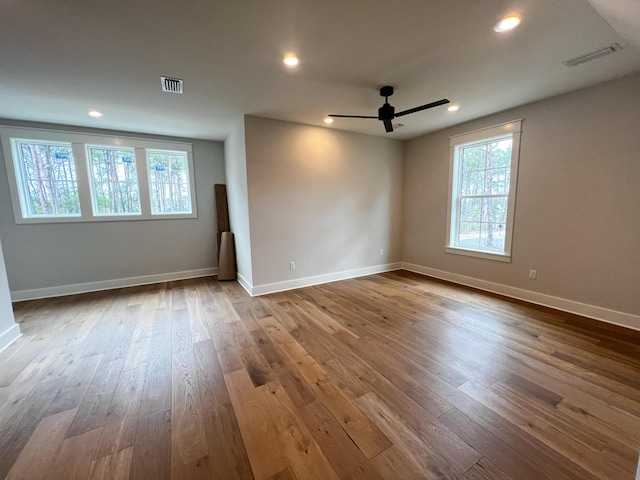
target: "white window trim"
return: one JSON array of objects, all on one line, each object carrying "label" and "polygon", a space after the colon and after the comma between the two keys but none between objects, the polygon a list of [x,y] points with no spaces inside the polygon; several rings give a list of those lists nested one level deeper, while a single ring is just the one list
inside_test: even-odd
[{"label": "white window trim", "polygon": [[[510,262],[515,211],[517,178],[520,149],[520,139],[522,128],[522,118],[508,122],[450,137],[449,158],[449,177],[445,252],[455,254],[505,262]],[[505,226],[505,246],[504,253],[458,247],[454,243],[455,228],[453,223],[457,218],[457,203],[454,198],[455,190],[454,184],[457,180],[458,176],[456,161],[456,154],[461,147],[482,141],[493,139],[503,138],[508,135],[512,135],[512,154],[510,172],[510,178],[507,213],[507,218]]]},{"label": "white window trim", "polygon": [[[191,143],[155,140],[103,134],[87,134],[75,132],[22,127],[0,126],[0,134],[15,221],[18,224],[65,223],[179,219],[197,218],[197,208],[192,147]],[[72,144],[81,213],[79,216],[53,216],[23,217],[22,200],[16,174],[12,139],[29,140],[39,140]],[[98,145],[134,148],[141,208],[141,214],[97,215],[93,211],[90,174],[87,151],[88,145]],[[189,185],[192,207],[192,213],[152,214],[147,165],[146,150],[162,150],[186,153],[189,172]]]}]

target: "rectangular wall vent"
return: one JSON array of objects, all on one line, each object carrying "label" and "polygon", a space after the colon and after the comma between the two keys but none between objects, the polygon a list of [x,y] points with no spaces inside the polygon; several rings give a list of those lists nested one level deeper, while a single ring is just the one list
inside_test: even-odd
[{"label": "rectangular wall vent", "polygon": [[621,45],[614,43],[608,46],[579,56],[562,62],[566,67],[572,67],[589,62],[596,59],[610,54],[622,49]]},{"label": "rectangular wall vent", "polygon": [[163,92],[183,94],[183,80],[175,78],[167,77],[161,77],[162,89]]}]

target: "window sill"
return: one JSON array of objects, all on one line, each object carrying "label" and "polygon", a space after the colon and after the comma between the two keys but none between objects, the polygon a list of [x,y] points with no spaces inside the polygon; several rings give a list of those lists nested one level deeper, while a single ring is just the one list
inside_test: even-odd
[{"label": "window sill", "polygon": [[188,214],[168,214],[146,215],[139,214],[133,215],[108,215],[102,216],[98,215],[94,216],[72,216],[48,217],[44,216],[40,217],[19,217],[15,219],[15,223],[20,225],[35,224],[56,224],[110,222],[146,221],[155,220],[167,220],[190,219],[198,218],[197,213],[192,213]]},{"label": "window sill", "polygon": [[489,252],[473,250],[469,249],[465,249],[457,247],[445,247],[445,252],[448,253],[479,258],[490,260],[505,262],[510,262],[511,258],[510,254],[491,253]]}]

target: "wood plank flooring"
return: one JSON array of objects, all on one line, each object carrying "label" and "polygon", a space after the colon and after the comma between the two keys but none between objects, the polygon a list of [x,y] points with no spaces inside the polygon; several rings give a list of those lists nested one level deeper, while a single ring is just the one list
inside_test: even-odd
[{"label": "wood plank flooring", "polygon": [[21,303],[13,306],[24,335],[0,355],[0,478],[33,480],[106,479],[350,479],[383,480],[413,479],[520,480],[634,480],[640,445],[640,333],[486,294],[404,272],[393,272],[252,298],[236,283],[201,279]]}]

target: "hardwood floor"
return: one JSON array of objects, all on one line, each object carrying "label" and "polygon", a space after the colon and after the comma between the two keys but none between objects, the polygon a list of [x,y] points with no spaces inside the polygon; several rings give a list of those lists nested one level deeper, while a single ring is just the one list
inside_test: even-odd
[{"label": "hardwood floor", "polygon": [[238,284],[202,279],[15,304],[15,312],[24,335],[0,355],[0,478],[12,479],[349,479],[584,480],[595,479],[632,480],[635,476],[640,440],[640,333],[491,296],[405,272],[393,272],[250,299]]}]

